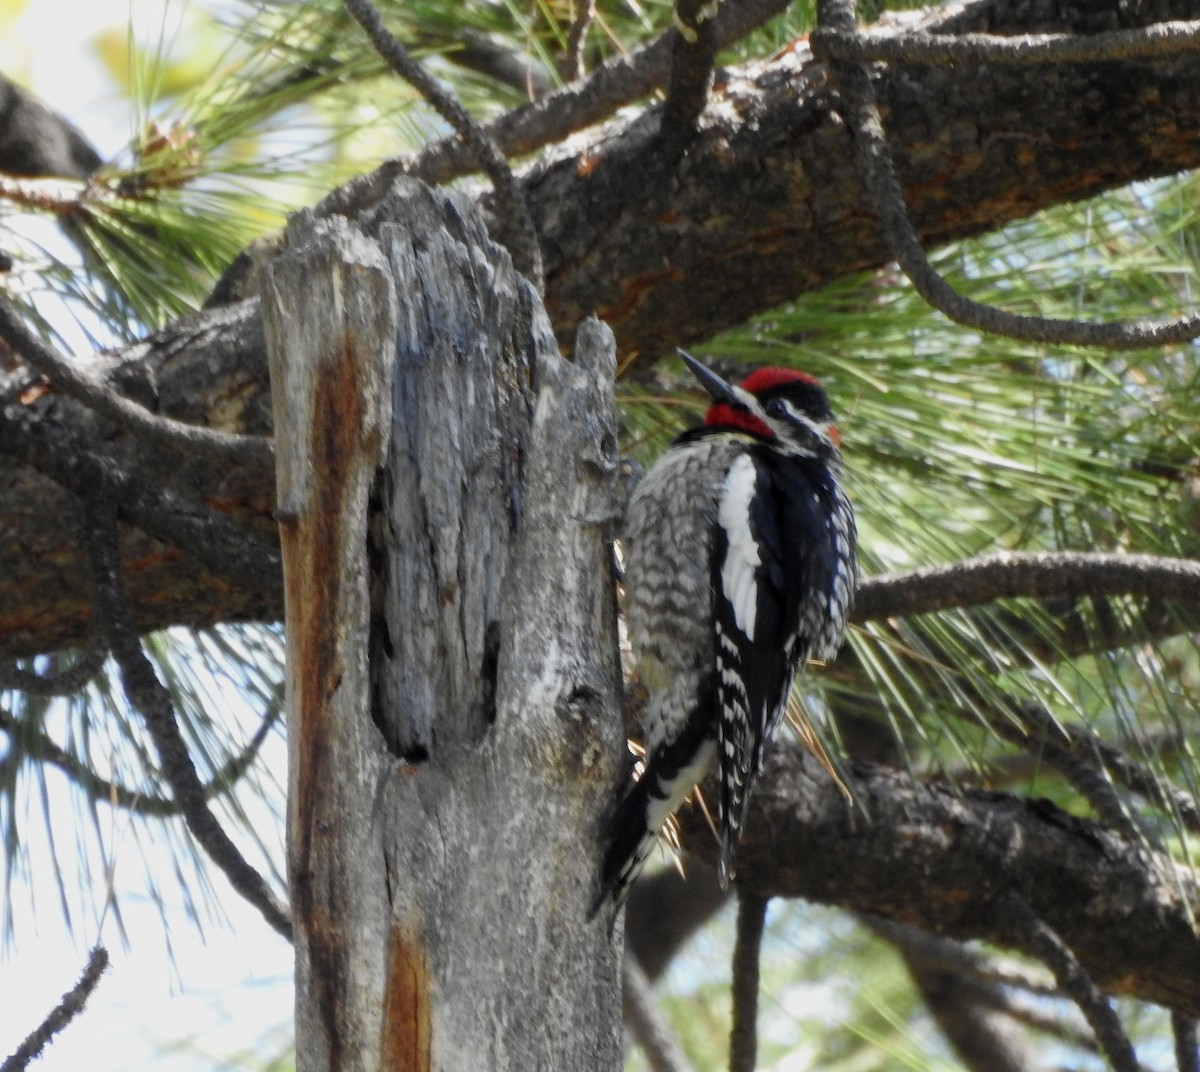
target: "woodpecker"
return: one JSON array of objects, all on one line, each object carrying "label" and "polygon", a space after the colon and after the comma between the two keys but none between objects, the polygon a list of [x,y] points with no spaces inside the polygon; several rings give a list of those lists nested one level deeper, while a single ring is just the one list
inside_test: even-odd
[{"label": "woodpecker", "polygon": [[722,886],[732,877],[732,859],[764,753],[784,714],[795,672],[810,659],[831,659],[840,647],[852,605],[856,578],[856,526],[852,507],[840,484],[840,437],[825,392],[811,376],[792,369],[762,368],[734,387],[681,350],[681,357],[712,398],[703,426],[682,433],[645,476],[630,501],[625,528],[625,615],[629,640],[649,699],[643,718],[645,755],[642,773],[621,801],[612,823],[596,910],[607,900],[618,908],[651,852],[665,822],[718,759],[720,778],[717,806]]}]

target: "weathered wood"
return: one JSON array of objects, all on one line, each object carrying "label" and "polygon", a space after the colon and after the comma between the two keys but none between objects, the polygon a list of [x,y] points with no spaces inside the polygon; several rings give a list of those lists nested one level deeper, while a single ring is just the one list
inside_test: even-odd
[{"label": "weathered wood", "polygon": [[[541,305],[472,209],[414,183],[404,185],[362,224],[373,241],[341,224],[333,233],[317,227],[318,253],[301,245],[268,270],[268,338],[281,381],[276,424],[302,443],[279,452],[288,617],[291,753],[290,854],[297,929],[297,1051],[299,1069],[615,1069],[621,1064],[619,953],[602,922],[586,920],[597,867],[598,801],[613,792],[621,736],[610,542],[618,510],[613,336],[595,321],[582,327],[575,364],[560,359]],[[395,355],[390,444],[376,474],[381,400],[354,403],[350,390],[379,388],[346,354],[371,362],[381,347]],[[393,333],[383,342],[393,284],[399,302]],[[310,236],[300,225],[289,240]]]},{"label": "weathered wood", "polygon": [[386,890],[372,818],[373,788],[382,772],[378,735],[369,719],[368,663],[365,637],[369,600],[365,552],[367,496],[385,447],[390,415],[389,375],[397,309],[390,274],[379,248],[342,221],[314,226],[302,216],[289,227],[290,249],[267,270],[264,309],[275,409],[278,496],[285,579],[289,761],[288,854],[295,937],[297,1067],[302,1070],[378,1069],[385,979]]},{"label": "weathered wood", "polygon": [[[634,114],[545,152],[522,179],[545,247],[548,310],[561,340],[569,340],[580,317],[597,311],[614,327],[622,354],[652,354],[726,328],[851,272],[891,261],[853,171],[852,144],[825,73],[801,41],[768,59],[725,69],[684,160],[663,162],[654,115]],[[876,87],[915,224],[930,248],[1143,178],[1172,174],[1200,164],[1200,60],[1193,56],[1166,60],[1060,65],[1037,69],[960,65],[953,68],[879,67]],[[184,319],[117,356],[119,382],[164,414],[230,429],[265,432],[266,380],[258,302],[254,300]],[[0,472],[0,653],[34,654],[82,640],[91,624],[85,579],[71,527],[62,525],[63,497],[46,479],[15,465]],[[130,533],[130,593],[145,628],[280,616],[279,583],[251,593],[177,549]],[[270,523],[270,476],[236,472],[144,447],[109,430],[105,440],[120,460],[261,535]],[[950,30],[1089,31],[1127,14],[1140,20],[1194,14],[1193,0],[1156,0],[1126,12],[1115,3],[1065,5],[1048,0],[984,0],[923,15]],[[69,400],[48,398],[34,403],[48,421],[91,423]],[[20,387],[0,396],[0,403],[19,398]]]}]

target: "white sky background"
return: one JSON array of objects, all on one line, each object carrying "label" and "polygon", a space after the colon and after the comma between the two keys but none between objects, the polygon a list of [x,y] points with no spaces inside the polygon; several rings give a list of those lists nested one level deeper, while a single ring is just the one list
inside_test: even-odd
[{"label": "white sky background", "polygon": [[[51,1044],[34,1067],[40,1072],[64,1072],[150,1069],[167,1072],[259,1067],[284,1052],[291,1034],[291,949],[215,873],[212,882],[232,921],[205,923],[203,936],[178,905],[166,907],[172,921],[168,956],[160,907],[134,895],[121,898],[129,943],[126,948],[113,922],[75,916],[75,935],[65,933],[57,890],[43,851],[35,861],[34,913],[18,888],[14,907],[18,927],[11,948],[0,950],[0,1059],[9,1054],[77,981],[91,946],[98,940],[106,944],[113,962],[84,1013]],[[0,69],[33,89],[47,104],[74,122],[104,157],[114,155],[129,139],[133,119],[128,103],[96,57],[91,43],[101,30],[125,27],[132,12],[140,41],[155,41],[167,10],[167,35],[175,29],[183,4],[121,0],[30,0],[20,18],[0,31]],[[64,821],[58,852],[68,867],[75,851],[69,827],[76,820],[65,779],[50,777],[51,810]],[[125,817],[112,813],[117,888],[122,887],[122,853],[129,884],[135,884],[142,865],[136,840],[120,833]],[[46,835],[35,804],[26,833],[31,843]],[[276,734],[263,755],[267,762],[284,764],[283,748]],[[160,886],[169,897],[178,888],[173,874],[163,873]],[[102,822],[110,809],[100,805]],[[164,854],[163,869],[174,866]]]}]

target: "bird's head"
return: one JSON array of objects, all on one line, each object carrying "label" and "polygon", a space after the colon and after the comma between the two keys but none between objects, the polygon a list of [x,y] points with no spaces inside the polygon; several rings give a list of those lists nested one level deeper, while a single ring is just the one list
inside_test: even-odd
[{"label": "bird's head", "polygon": [[826,394],[814,377],[794,369],[767,367],[756,370],[736,385],[732,385],[682,350],[678,352],[713,400],[705,419],[705,427],[744,431],[764,439],[788,453],[825,459],[838,458],[841,440]]}]

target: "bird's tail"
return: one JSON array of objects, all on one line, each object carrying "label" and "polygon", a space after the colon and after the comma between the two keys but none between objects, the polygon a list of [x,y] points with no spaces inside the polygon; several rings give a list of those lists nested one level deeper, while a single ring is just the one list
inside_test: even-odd
[{"label": "bird's tail", "polygon": [[624,903],[631,885],[637,878],[653,850],[659,831],[659,826],[651,826],[650,814],[652,805],[651,785],[658,781],[652,777],[643,776],[630,787],[614,815],[609,828],[609,839],[600,874],[600,892],[590,911],[590,916],[594,916],[607,902],[615,912]]},{"label": "bird's tail", "polygon": [[714,739],[676,741],[672,747],[661,748],[647,760],[642,776],[628,791],[618,807],[609,829],[609,841],[601,871],[600,893],[591,910],[593,917],[606,901],[616,910],[623,904],[630,887],[640,873],[651,853],[663,827],[710,766],[716,747]]}]

